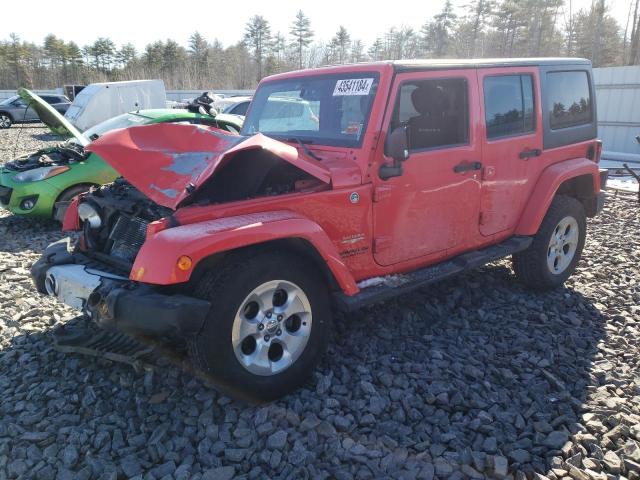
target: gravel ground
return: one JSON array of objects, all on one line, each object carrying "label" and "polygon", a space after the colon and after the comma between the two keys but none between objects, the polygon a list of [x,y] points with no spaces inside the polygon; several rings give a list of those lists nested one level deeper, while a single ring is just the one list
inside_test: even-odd
[{"label": "gravel ground", "polygon": [[[52,223],[38,223],[0,213],[0,438],[0,478],[116,479],[349,478],[573,478],[577,479],[640,478],[640,239],[640,209],[631,199],[612,198],[601,217],[591,221],[583,261],[566,287],[551,293],[534,295],[517,284],[506,261],[374,308],[336,319],[334,341],[325,359],[306,388],[270,405],[250,406],[224,396],[202,380],[164,361],[154,371],[138,373],[127,365],[89,357],[57,353],[51,346],[50,330],[73,315],[72,311],[34,292],[27,270],[47,244],[63,236]],[[40,127],[23,131],[20,147],[29,151],[48,138]],[[19,129],[0,132],[0,158],[7,161]]]}]

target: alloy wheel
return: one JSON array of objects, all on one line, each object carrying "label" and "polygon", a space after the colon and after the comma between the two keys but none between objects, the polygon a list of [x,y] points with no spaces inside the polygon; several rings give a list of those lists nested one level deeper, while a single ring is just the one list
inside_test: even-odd
[{"label": "alloy wheel", "polygon": [[251,373],[263,376],[275,375],[290,367],[302,354],[309,339],[312,323],[311,305],[307,296],[301,288],[291,282],[283,280],[274,280],[259,285],[245,298],[235,316],[232,332],[232,342],[235,355],[242,366]]},{"label": "alloy wheel", "polygon": [[547,254],[547,266],[552,273],[558,275],[565,271],[572,261],[575,255],[579,239],[579,228],[578,223],[575,218],[569,216],[562,218],[553,231],[548,247]]}]

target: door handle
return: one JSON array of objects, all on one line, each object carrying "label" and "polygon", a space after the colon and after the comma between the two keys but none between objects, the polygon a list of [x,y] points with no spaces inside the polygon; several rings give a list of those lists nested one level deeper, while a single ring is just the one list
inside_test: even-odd
[{"label": "door handle", "polygon": [[455,166],[453,169],[455,173],[464,173],[468,171],[477,170],[481,170],[482,166],[481,162],[475,161],[473,162],[463,162]]},{"label": "door handle", "polygon": [[542,150],[540,149],[531,149],[529,150],[524,150],[520,152],[519,157],[521,159],[528,159],[528,158],[540,156],[542,154]]}]

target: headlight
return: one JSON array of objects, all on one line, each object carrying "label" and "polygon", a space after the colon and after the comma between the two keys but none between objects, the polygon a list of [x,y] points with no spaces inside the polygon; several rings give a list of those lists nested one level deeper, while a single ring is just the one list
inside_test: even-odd
[{"label": "headlight", "polygon": [[78,215],[80,219],[84,222],[88,222],[91,228],[96,229],[101,226],[101,218],[97,210],[91,204],[84,202],[86,203],[81,203],[78,207]]},{"label": "headlight", "polygon": [[67,171],[71,168],[68,166],[52,166],[50,167],[42,167],[22,172],[14,176],[14,181],[21,183],[40,181],[57,175]]}]

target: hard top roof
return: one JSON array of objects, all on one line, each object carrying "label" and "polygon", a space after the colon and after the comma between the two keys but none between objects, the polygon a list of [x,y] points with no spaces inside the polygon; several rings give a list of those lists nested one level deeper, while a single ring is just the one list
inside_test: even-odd
[{"label": "hard top roof", "polygon": [[591,61],[582,58],[546,57],[539,58],[499,58],[477,59],[426,59],[404,60],[390,60],[329,65],[313,68],[287,72],[277,74],[264,78],[268,81],[291,78],[310,75],[337,74],[353,71],[365,72],[369,69],[376,69],[391,68],[398,72],[409,71],[443,70],[450,69],[515,67],[522,66],[581,66],[591,68]]},{"label": "hard top roof", "polygon": [[413,60],[398,60],[390,62],[397,71],[416,70],[444,69],[453,68],[485,68],[500,67],[523,66],[542,66],[565,65],[579,65],[590,66],[591,62],[587,59],[579,58],[547,57],[540,58],[500,58],[478,59],[435,59]]}]

